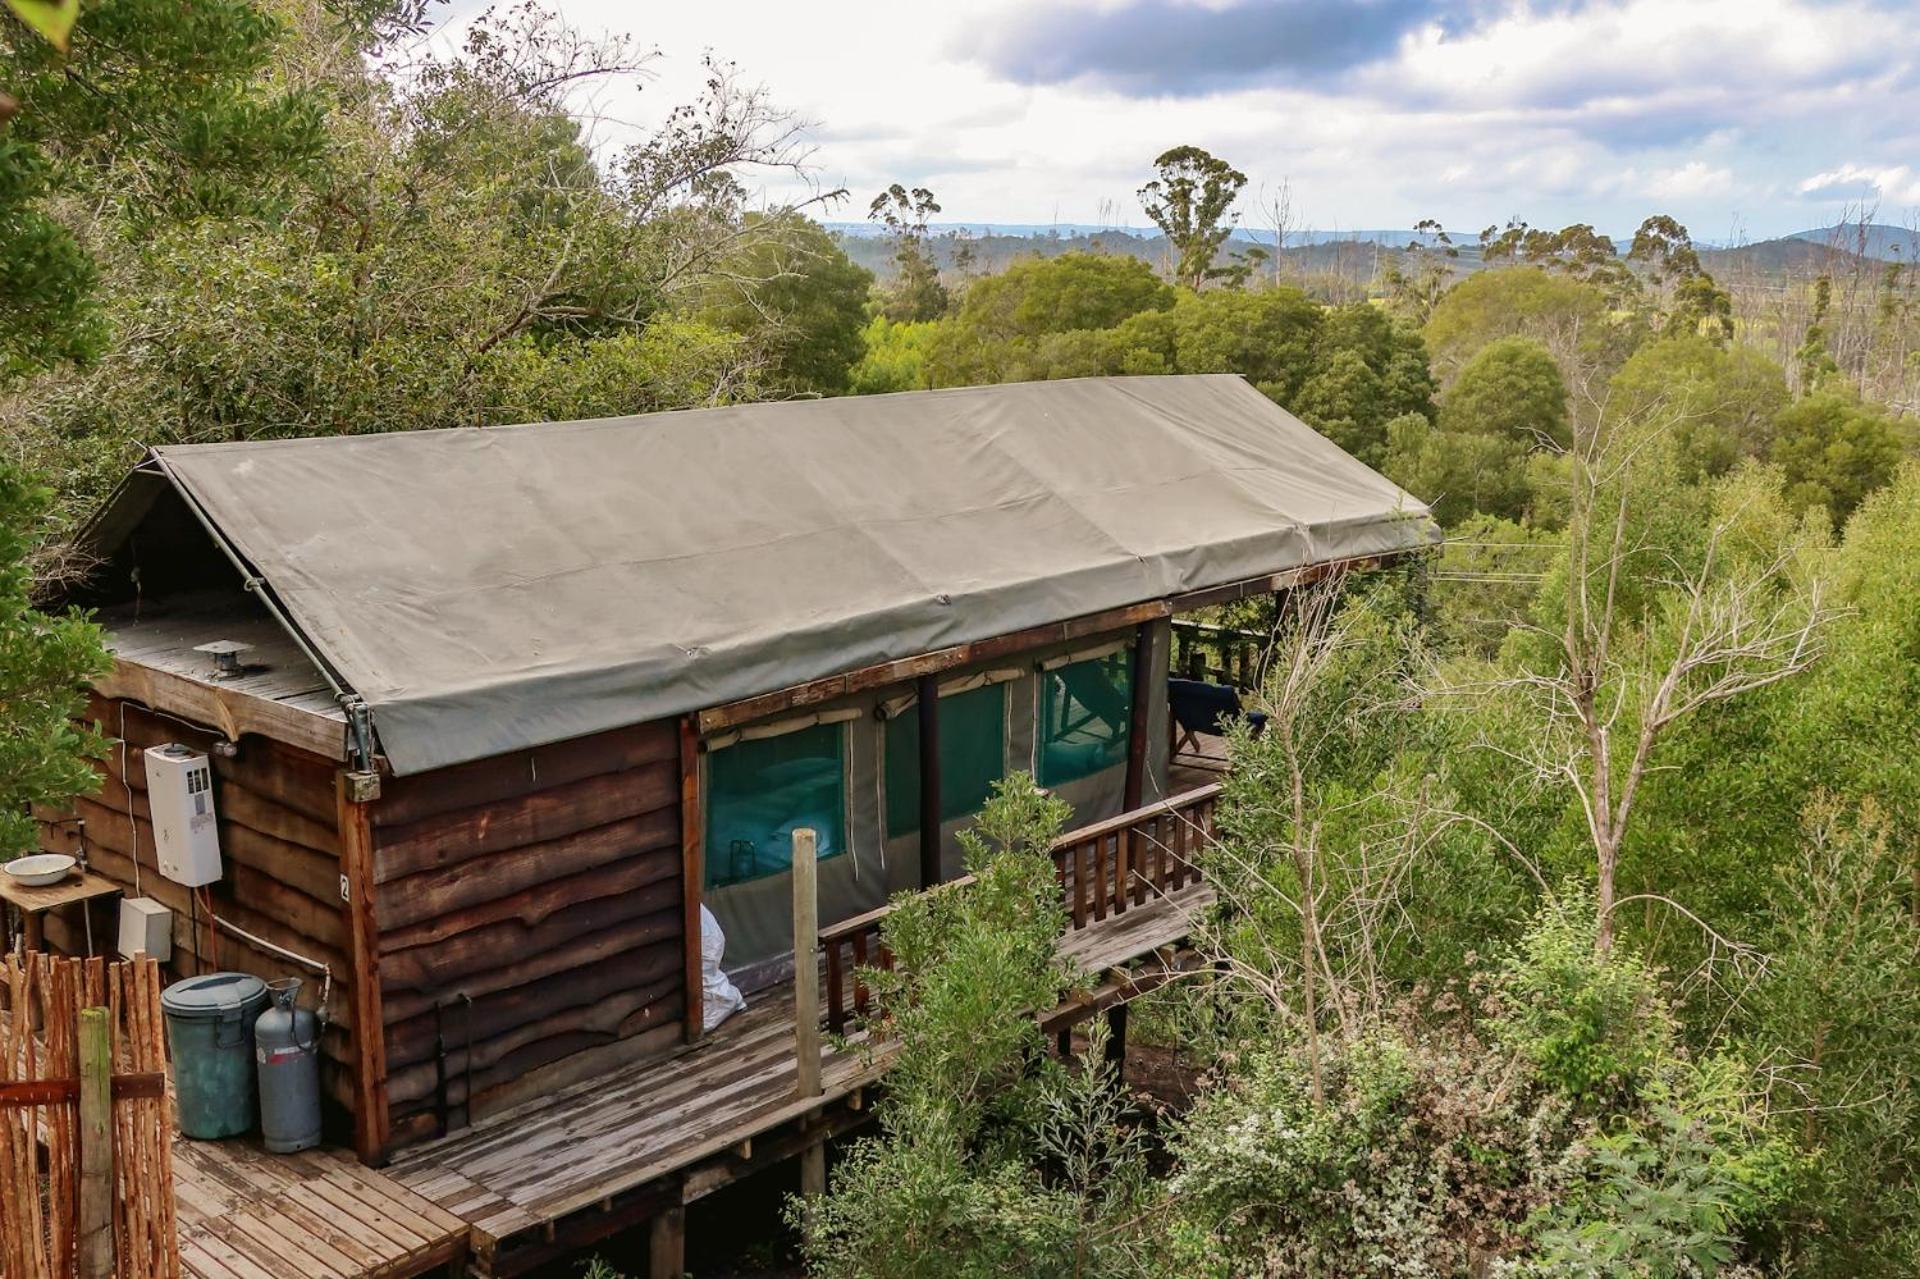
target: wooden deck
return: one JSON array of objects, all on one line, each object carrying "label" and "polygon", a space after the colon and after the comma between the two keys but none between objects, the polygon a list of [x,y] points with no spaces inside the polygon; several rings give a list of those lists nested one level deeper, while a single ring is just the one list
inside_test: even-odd
[{"label": "wooden deck", "polygon": [[[765,1155],[787,1125],[820,1126],[823,1114],[844,1119],[864,1107],[863,1090],[883,1074],[891,1053],[857,1038],[847,1050],[822,1049],[823,1096],[797,1099],[791,986],[770,989],[704,1041],[671,1057],[640,1063],[484,1120],[474,1127],[400,1154],[388,1172],[404,1186],[471,1224],[473,1265],[484,1274],[511,1274],[552,1255],[561,1241],[555,1226],[574,1214],[596,1210],[617,1217],[634,1192],[655,1191],[623,1214],[631,1223],[699,1197],[754,1162],[757,1143]],[[1063,937],[1062,954],[1098,979],[1093,990],[1041,1018],[1049,1030],[1065,1027],[1134,992],[1113,974],[1146,956],[1153,970],[1136,981],[1142,986],[1162,976],[1168,950],[1188,934],[1193,913],[1212,902],[1211,888],[1196,884]]]},{"label": "wooden deck", "polygon": [[327,1148],[286,1155],[267,1152],[258,1136],[215,1141],[189,1140],[176,1131],[172,1145],[172,1168],[178,1240],[183,1275],[196,1279],[407,1279],[457,1262],[466,1254],[470,1230],[465,1221],[383,1173],[363,1167],[349,1151]]},{"label": "wooden deck", "polygon": [[330,1148],[283,1156],[266,1152],[256,1138],[210,1142],[177,1139],[173,1148],[176,1208],[183,1272],[198,1279],[396,1279],[423,1274],[458,1261],[467,1248],[468,1223],[382,1173],[362,1167],[351,1153]]}]

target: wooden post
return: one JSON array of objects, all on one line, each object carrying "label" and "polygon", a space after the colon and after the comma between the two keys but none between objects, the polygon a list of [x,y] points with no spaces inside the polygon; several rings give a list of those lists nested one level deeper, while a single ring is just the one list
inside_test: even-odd
[{"label": "wooden post", "polygon": [[681,1279],[685,1272],[685,1210],[683,1206],[672,1206],[654,1218],[651,1224],[649,1246],[649,1272],[652,1279]]},{"label": "wooden post", "polygon": [[803,1099],[821,1095],[819,990],[816,958],[818,930],[817,881],[817,834],[812,828],[797,828],[792,835],[792,861],[795,1005],[795,1035],[797,1062],[797,1096]]},{"label": "wooden post", "polygon": [[[818,932],[817,879],[817,834],[812,828],[798,828],[792,835],[792,857],[795,982],[796,1095],[802,1099],[819,1097],[822,1093],[818,971],[815,955]],[[816,1139],[801,1150],[801,1192],[804,1198],[820,1195],[825,1191],[825,1146]]]},{"label": "wooden post", "polygon": [[113,1230],[113,1179],[114,1159],[111,1091],[112,1069],[111,1035],[108,1008],[91,1007],[80,1010],[78,1024],[78,1045],[80,1080],[79,1119],[78,1273],[81,1279],[111,1279],[115,1266]]},{"label": "wooden post", "polygon": [[939,716],[939,683],[937,675],[923,675],[917,682],[917,700],[919,797],[920,885],[924,890],[941,881],[941,814]]},{"label": "wooden post", "polygon": [[803,1149],[800,1156],[800,1188],[803,1198],[811,1199],[826,1194],[825,1141],[817,1140]]},{"label": "wooden post", "polygon": [[[1157,693],[1152,680],[1152,625],[1144,622],[1137,629],[1132,654],[1129,737],[1122,811],[1132,812],[1143,804],[1152,697]],[[1117,840],[1115,900],[1122,908],[1130,897],[1137,901],[1144,900],[1144,885],[1135,886],[1132,869],[1141,862],[1137,832],[1131,827]]]},{"label": "wooden post", "polygon": [[1133,648],[1130,692],[1131,708],[1126,776],[1123,804],[1125,812],[1138,808],[1143,802],[1151,703],[1154,692],[1151,679],[1152,629],[1149,624],[1138,626]]},{"label": "wooden post", "polygon": [[682,854],[685,1009],[684,1040],[689,1043],[697,1041],[704,1032],[704,978],[701,939],[701,909],[704,891],[704,831],[699,769],[699,741],[693,715],[683,717],[679,728],[681,850]]},{"label": "wooden post", "polygon": [[378,779],[365,773],[342,771],[336,774],[336,810],[340,849],[343,904],[349,931],[351,1034],[355,1058],[353,1090],[354,1152],[365,1165],[378,1166],[385,1162],[390,1131],[387,1092],[386,1044],[375,901],[374,854],[370,803],[364,799]]},{"label": "wooden post", "polygon": [[1128,1011],[1128,1003],[1120,1002],[1111,1006],[1105,1013],[1109,1032],[1105,1048],[1104,1059],[1116,1087],[1124,1081]]}]

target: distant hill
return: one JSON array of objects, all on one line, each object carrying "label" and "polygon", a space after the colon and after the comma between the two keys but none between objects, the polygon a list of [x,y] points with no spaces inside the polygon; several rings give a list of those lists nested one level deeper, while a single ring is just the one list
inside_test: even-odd
[{"label": "distant hill", "polygon": [[1920,258],[1920,230],[1887,224],[1865,223],[1795,232],[1783,239],[1842,249],[1867,257],[1888,260],[1914,261]]},{"label": "distant hill", "polygon": [[[929,227],[933,257],[942,270],[955,270],[966,256],[974,273],[996,273],[1022,258],[1049,258],[1073,251],[1133,256],[1163,269],[1174,256],[1165,237],[1155,228],[1059,224],[935,223]],[[1698,241],[1702,263],[1715,274],[1808,275],[1843,271],[1873,261],[1920,261],[1920,233],[1883,223],[1805,231],[1744,245],[1717,247]],[[1345,232],[1291,231],[1283,257],[1285,275],[1319,293],[1342,293],[1375,278],[1379,268],[1417,238],[1413,232],[1374,229]],[[870,222],[826,222],[853,260],[884,278],[892,273],[891,249],[882,228]],[[1272,242],[1272,232],[1238,227],[1222,254],[1223,260]],[[1479,248],[1473,236],[1460,236],[1452,269],[1464,275],[1482,269]],[[1616,248],[1624,256],[1632,240],[1616,238]]]}]

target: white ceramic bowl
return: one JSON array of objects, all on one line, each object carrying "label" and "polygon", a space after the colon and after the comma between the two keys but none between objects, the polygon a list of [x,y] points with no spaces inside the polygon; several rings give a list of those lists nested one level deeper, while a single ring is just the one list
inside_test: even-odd
[{"label": "white ceramic bowl", "polygon": [[68,876],[77,864],[74,857],[61,854],[40,854],[17,859],[4,865],[5,872],[23,886],[45,886],[57,883]]}]

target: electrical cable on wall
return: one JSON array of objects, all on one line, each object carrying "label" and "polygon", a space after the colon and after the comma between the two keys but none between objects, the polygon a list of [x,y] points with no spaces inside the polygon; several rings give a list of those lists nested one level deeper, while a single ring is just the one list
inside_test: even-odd
[{"label": "electrical cable on wall", "polygon": [[127,813],[130,835],[130,853],[133,863],[133,876],[135,896],[143,896],[140,871],[138,826],[135,813],[134,795],[129,772],[129,746],[126,733],[126,700],[120,700],[119,709],[120,781],[127,793]]}]

